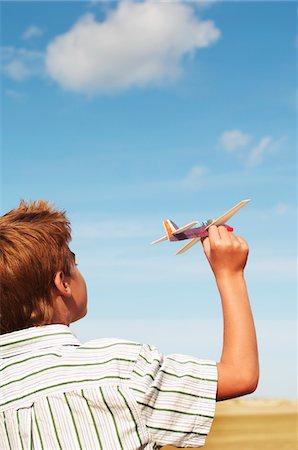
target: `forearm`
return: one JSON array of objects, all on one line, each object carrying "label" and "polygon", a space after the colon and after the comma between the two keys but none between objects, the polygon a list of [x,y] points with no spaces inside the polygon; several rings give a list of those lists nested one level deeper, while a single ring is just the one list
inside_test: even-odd
[{"label": "forearm", "polygon": [[223,348],[220,362],[217,363],[218,373],[217,401],[237,397],[254,391],[258,385],[259,374],[258,353],[256,335],[253,318],[243,273],[249,252],[248,244],[243,237],[229,234],[225,227],[221,226],[217,227],[210,225],[208,237],[203,240],[204,251],[215,276],[222,303],[224,327]]},{"label": "forearm", "polygon": [[224,330],[222,355],[220,362],[228,366],[234,367],[243,378],[253,382],[254,379],[257,384],[259,375],[258,352],[256,335],[252,312],[250,305],[245,281],[243,273],[231,275],[224,275],[215,278],[217,283],[222,303]]}]

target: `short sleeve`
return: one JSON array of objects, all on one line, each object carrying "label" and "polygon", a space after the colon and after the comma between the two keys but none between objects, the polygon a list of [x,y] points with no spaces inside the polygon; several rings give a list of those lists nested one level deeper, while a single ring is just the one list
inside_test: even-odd
[{"label": "short sleeve", "polygon": [[179,354],[165,355],[158,351],[156,347],[147,344],[143,344],[131,374],[130,386],[139,407],[140,414],[156,448],[169,444],[178,447],[203,447],[211,427],[215,413],[217,385],[218,377],[216,361],[201,359],[191,356]]}]

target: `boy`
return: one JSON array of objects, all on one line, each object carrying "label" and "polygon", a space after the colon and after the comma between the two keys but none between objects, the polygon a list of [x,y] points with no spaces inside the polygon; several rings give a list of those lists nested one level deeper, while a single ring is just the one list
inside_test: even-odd
[{"label": "boy", "polygon": [[87,293],[85,281],[76,266],[75,256],[68,247],[71,236],[70,224],[64,213],[43,201],[26,203],[22,201],[20,206],[0,218],[0,266],[1,288],[0,351],[1,367],[0,406],[0,449],[5,449],[120,450],[155,449],[167,444],[183,447],[200,447],[204,445],[214,417],[216,401],[242,396],[256,390],[259,374],[256,335],[243,273],[248,254],[248,247],[244,239],[226,231],[225,227],[210,226],[208,237],[203,242],[204,250],[215,276],[222,303],[224,323],[224,336],[222,356],[219,362],[178,354],[164,355],[153,346],[123,339],[102,338],[81,344],[69,328],[70,324],[85,316],[87,311]]}]

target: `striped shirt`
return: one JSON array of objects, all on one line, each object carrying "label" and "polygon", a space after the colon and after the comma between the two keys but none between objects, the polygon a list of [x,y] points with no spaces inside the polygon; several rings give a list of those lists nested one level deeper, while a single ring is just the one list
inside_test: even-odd
[{"label": "striped shirt", "polygon": [[124,339],[112,338],[98,338],[82,345],[67,325],[51,324],[38,327],[33,327],[0,335],[0,450],[118,450],[157,449],[167,444],[179,447],[202,447],[211,428],[215,412],[217,384],[217,362],[179,354],[165,355],[153,346]]}]

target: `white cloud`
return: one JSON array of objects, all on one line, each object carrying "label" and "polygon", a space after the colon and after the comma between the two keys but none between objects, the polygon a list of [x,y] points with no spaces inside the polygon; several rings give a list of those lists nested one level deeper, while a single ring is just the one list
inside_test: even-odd
[{"label": "white cloud", "polygon": [[200,188],[205,181],[206,179],[205,174],[209,173],[209,169],[204,166],[199,165],[192,167],[188,174],[186,176],[180,183],[184,188],[194,190]]},{"label": "white cloud", "polygon": [[[268,206],[260,208],[254,208],[255,217],[252,218],[252,220],[257,220],[269,223],[274,222],[276,223],[276,220],[281,220],[280,224],[282,224],[282,220],[283,220],[281,216],[287,215],[287,220],[292,223],[295,219],[297,211],[297,207],[295,203],[292,203],[284,201],[281,201],[271,206]],[[283,181],[277,180],[277,184],[283,183]]]},{"label": "white cloud", "polygon": [[43,34],[43,30],[39,27],[34,25],[31,25],[26,29],[22,35],[22,37],[24,40],[28,40],[32,38],[40,36]]},{"label": "white cloud", "polygon": [[221,147],[230,152],[236,151],[238,157],[249,167],[253,167],[262,163],[264,158],[264,155],[269,153],[271,154],[279,150],[288,137],[284,136],[278,139],[275,139],[271,136],[263,136],[251,149],[247,148],[248,143],[251,141],[251,135],[243,133],[242,131],[235,129],[233,130],[225,131],[221,136],[219,140]]},{"label": "white cloud", "polygon": [[297,274],[297,260],[295,256],[280,255],[277,257],[269,254],[265,256],[254,249],[254,254],[250,256],[249,263],[247,269],[247,275],[251,281],[269,281],[277,283],[288,281],[291,282],[295,282]]},{"label": "white cloud", "polygon": [[20,92],[13,89],[6,89],[5,91],[5,95],[15,100],[19,100],[23,99],[24,96],[23,93]]},{"label": "white cloud", "polygon": [[276,205],[275,210],[276,214],[280,215],[284,216],[282,215],[288,214],[288,213],[290,209],[289,205],[285,203],[281,202]]},{"label": "white cloud", "polygon": [[225,131],[222,135],[220,139],[220,143],[223,148],[228,151],[232,151],[243,147],[247,145],[251,138],[250,135],[246,134],[239,130],[236,129],[234,130]]},{"label": "white cloud", "polygon": [[57,37],[48,45],[46,55],[46,65],[48,74],[64,88],[77,92],[92,93],[120,90],[133,86],[142,86],[176,79],[182,73],[181,60],[185,55],[190,55],[199,48],[208,47],[219,39],[220,31],[211,20],[200,21],[195,15],[194,10],[190,5],[179,3],[161,3],[150,1],[139,3],[125,1],[119,3],[116,9],[110,10],[107,14],[105,21],[101,22],[96,21],[93,14],[87,13],[66,33]]},{"label": "white cloud", "polygon": [[27,77],[28,77],[30,73],[28,69],[25,66],[22,61],[18,60],[12,60],[12,61],[4,66],[4,73],[10,78],[16,81],[21,81]]},{"label": "white cloud", "polygon": [[[159,238],[165,234],[162,224],[158,233],[153,233],[147,240],[143,240],[139,247],[136,243],[129,246],[119,242],[117,248],[110,237],[110,244],[108,249],[102,240],[99,246],[95,241],[94,246],[94,251],[84,249],[74,252],[80,255],[78,259],[80,267],[83,268],[83,273],[87,274],[89,281],[96,285],[98,282],[107,283],[113,283],[115,280],[115,273],[117,273],[117,283],[122,283],[126,284],[133,283],[151,283],[153,282],[172,283],[192,282],[194,280],[203,280],[210,275],[210,269],[204,256],[202,247],[200,243],[189,252],[188,257],[188,261],[193,261],[193,264],[185,264],[183,257],[173,256],[186,241],[182,243],[174,243],[165,242],[155,245],[150,245],[150,241],[155,238]],[[171,254],[171,260],[161,257],[168,252]],[[77,243],[76,248],[80,248]],[[179,279],[176,277],[179,273]]]},{"label": "white cloud", "polygon": [[148,237],[152,236],[152,226],[154,225],[146,220],[146,223],[128,220],[119,222],[119,218],[114,220],[89,220],[85,222],[80,222],[75,225],[75,231],[74,235],[76,238],[91,239],[101,239],[106,240],[107,236],[110,236],[114,239],[124,239],[144,237]]},{"label": "white cloud", "polygon": [[[148,252],[146,256],[140,254],[132,247],[127,249],[133,256],[127,256],[129,253],[124,254],[123,245],[121,247],[121,251],[114,248],[107,251],[102,249],[98,250],[96,256],[89,253],[79,259],[87,275],[94,280],[98,280],[99,276],[102,280],[113,282],[113,281],[116,272],[118,283],[132,283],[137,279],[139,283],[153,282],[177,282],[177,275],[179,272],[179,282],[192,282],[194,279],[204,281],[210,276],[210,269],[206,262],[200,243],[188,252],[187,261],[191,261],[193,265],[185,263],[183,256],[173,256],[187,241],[176,243],[165,242],[157,245],[164,246],[159,249],[156,246],[149,248],[150,243],[148,238]],[[296,278],[297,262],[295,257],[283,256],[276,258],[268,256],[264,257],[256,255],[251,255],[246,272],[250,283],[258,281],[269,282],[273,280],[276,284],[283,281],[295,282]],[[173,254],[171,262],[162,257],[161,252]],[[164,233],[163,229],[156,237],[161,237]],[[152,256],[154,252],[159,256]]]},{"label": "white cloud", "polygon": [[214,4],[218,3],[218,0],[197,0],[196,4],[200,7],[199,8],[205,9],[210,8],[210,7],[216,5]]},{"label": "white cloud", "polygon": [[261,163],[265,152],[268,148],[272,142],[272,137],[270,136],[266,136],[262,138],[261,138],[257,145],[251,150],[249,155],[248,162],[249,166],[255,166]]},{"label": "white cloud", "polygon": [[2,69],[5,75],[15,81],[22,81],[31,76],[39,74],[43,72],[43,53],[36,51],[28,50],[24,48],[16,48],[11,46],[1,47],[1,63]]},{"label": "white cloud", "polygon": [[252,167],[262,163],[265,154],[272,154],[278,151],[286,141],[287,137],[285,136],[278,139],[273,139],[272,136],[265,136],[261,138],[255,147],[253,147],[249,154],[248,161],[248,165]]}]

